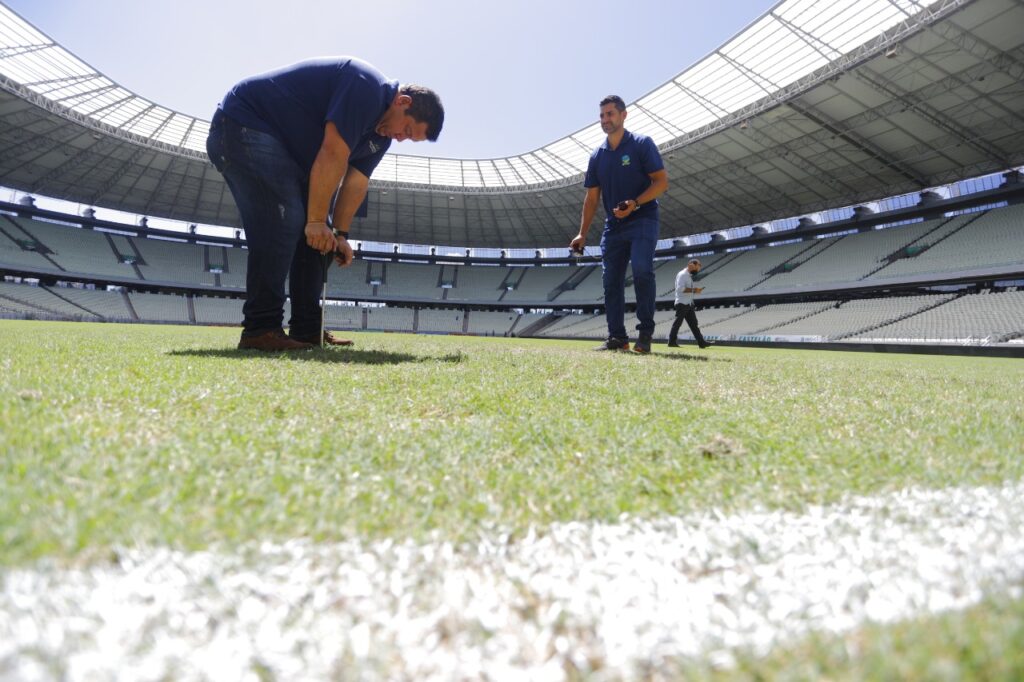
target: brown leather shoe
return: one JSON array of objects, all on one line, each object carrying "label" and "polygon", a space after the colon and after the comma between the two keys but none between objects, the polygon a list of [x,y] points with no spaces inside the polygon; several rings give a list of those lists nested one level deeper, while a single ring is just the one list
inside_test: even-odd
[{"label": "brown leather shoe", "polygon": [[[354,344],[353,340],[337,337],[336,337],[329,331],[324,331],[324,345],[337,346],[350,346]],[[315,335],[307,337],[291,337],[291,338],[314,345],[319,345],[319,341]]]},{"label": "brown leather shoe", "polygon": [[261,335],[241,338],[238,345],[238,349],[248,349],[275,352],[297,350],[304,350],[312,348],[313,344],[296,340],[288,337],[281,329],[269,331]]}]

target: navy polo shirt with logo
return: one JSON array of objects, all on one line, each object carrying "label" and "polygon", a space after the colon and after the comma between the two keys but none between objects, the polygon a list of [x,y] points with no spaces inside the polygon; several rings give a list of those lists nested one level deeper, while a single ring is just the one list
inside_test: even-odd
[{"label": "navy polo shirt with logo", "polygon": [[606,214],[606,226],[612,227],[641,218],[659,218],[657,200],[646,203],[624,220],[614,218],[613,210],[620,202],[637,198],[652,184],[649,174],[662,170],[664,165],[656,145],[650,137],[632,133],[626,130],[617,148],[613,150],[609,147],[607,139],[592,153],[583,185],[588,188],[601,187],[602,201]]},{"label": "navy polo shirt with logo", "polygon": [[297,163],[308,172],[311,168],[323,141],[325,124],[331,120],[350,149],[349,165],[369,177],[391,144],[391,139],[377,134],[375,128],[398,92],[399,82],[388,79],[370,64],[351,56],[308,60],[249,78],[237,84],[219,105],[226,115],[240,124],[269,134],[281,141]]}]

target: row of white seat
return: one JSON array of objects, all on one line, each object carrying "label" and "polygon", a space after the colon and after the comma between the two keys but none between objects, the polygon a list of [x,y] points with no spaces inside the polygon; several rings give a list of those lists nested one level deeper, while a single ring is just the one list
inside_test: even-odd
[{"label": "row of white seat", "polygon": [[[1011,290],[984,294],[938,294],[802,303],[784,303],[759,306],[747,305],[704,309],[697,312],[701,328],[706,337],[725,339],[759,335],[813,337],[829,340],[898,339],[1001,339],[1024,335],[1024,291]],[[47,287],[0,282],[0,313],[57,317],[69,319],[190,323],[190,302],[195,321],[202,324],[240,325],[243,301],[210,297],[117,292],[66,287]],[[603,313],[565,315],[444,309],[419,309],[392,307],[366,307],[330,305],[325,313],[330,328],[491,335],[529,332],[534,323],[545,321],[536,336],[568,338],[602,338],[608,333]],[[671,309],[656,312],[655,338],[666,339],[675,316]],[[627,316],[627,330],[636,327],[635,315]],[[687,325],[682,326],[679,338],[691,338]],[[291,315],[286,308],[285,321]]]},{"label": "row of white seat", "polygon": [[[701,280],[708,294],[733,294],[741,292],[804,289],[854,282],[884,281],[930,273],[1024,265],[1024,204],[860,233],[707,256]],[[136,268],[119,261],[119,256],[142,256],[138,270],[145,280],[214,287],[218,275],[206,270],[205,248],[212,265],[223,269],[219,276],[222,288],[244,289],[247,252],[243,249],[212,247],[105,233],[6,215],[7,234],[19,233],[46,246],[51,252],[46,255],[27,250],[0,232],[0,266],[24,267],[56,274],[63,272],[137,280]],[[411,299],[476,302],[531,303],[553,301],[559,303],[597,303],[603,298],[600,266],[586,266],[586,271],[566,267],[445,266],[453,276],[442,282],[442,265],[357,260],[352,267],[330,269],[329,290],[332,296],[364,300]],[[663,298],[671,296],[676,273],[685,266],[686,259],[669,259],[656,262],[657,293]],[[889,259],[906,247],[913,247],[914,257]],[[627,287],[627,301],[634,301],[634,291]],[[575,288],[564,288],[570,280]]]}]

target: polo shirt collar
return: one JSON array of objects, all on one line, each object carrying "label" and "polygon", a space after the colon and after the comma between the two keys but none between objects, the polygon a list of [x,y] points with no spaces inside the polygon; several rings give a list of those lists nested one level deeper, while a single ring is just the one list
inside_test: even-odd
[{"label": "polo shirt collar", "polygon": [[[624,130],[624,134],[620,144],[619,149],[627,140],[627,138],[632,138],[632,135],[628,129]],[[606,135],[599,148],[605,150],[610,150],[610,147],[608,145],[608,139],[607,135]]]}]

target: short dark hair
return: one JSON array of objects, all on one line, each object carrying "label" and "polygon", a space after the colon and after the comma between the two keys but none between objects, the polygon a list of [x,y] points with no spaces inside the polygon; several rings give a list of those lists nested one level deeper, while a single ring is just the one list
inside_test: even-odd
[{"label": "short dark hair", "polygon": [[424,86],[415,84],[403,84],[398,93],[412,97],[412,103],[406,111],[407,115],[411,116],[417,123],[427,123],[427,139],[433,142],[438,140],[444,121],[444,109],[440,99],[436,92]]},{"label": "short dark hair", "polygon": [[603,107],[608,104],[614,104],[618,111],[625,111],[626,106],[622,98],[617,95],[609,95],[600,101],[600,107]]},{"label": "short dark hair", "polygon": [[702,265],[701,261],[699,259],[695,258],[691,259],[688,263],[688,265],[693,264]]}]

